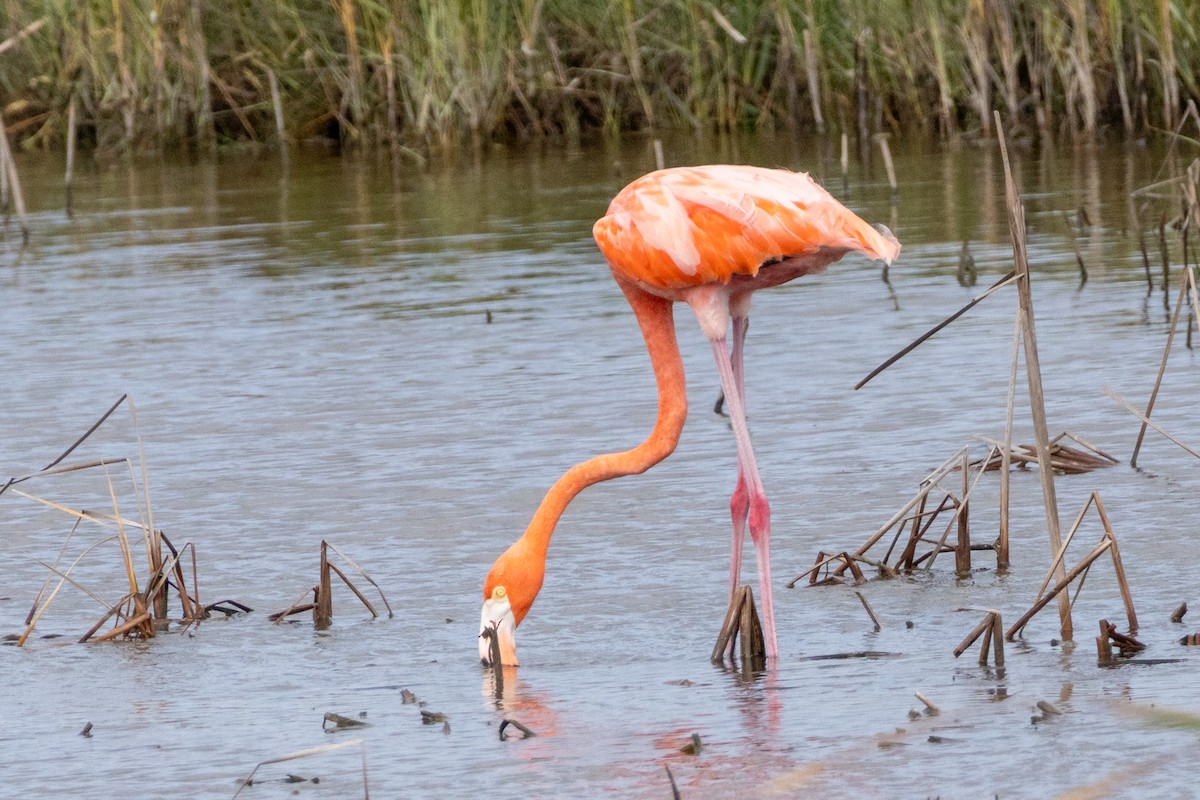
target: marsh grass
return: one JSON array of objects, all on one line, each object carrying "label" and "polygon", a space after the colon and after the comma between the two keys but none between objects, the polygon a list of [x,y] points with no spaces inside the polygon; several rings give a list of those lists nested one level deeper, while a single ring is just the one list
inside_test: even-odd
[{"label": "marsh grass", "polygon": [[[178,593],[180,620],[190,624],[206,617],[209,611],[200,604],[195,547],[189,543],[178,549],[154,525],[146,461],[133,401],[124,394],[76,441],[47,466],[30,474],[12,478],[0,487],[0,495],[29,500],[59,512],[73,521],[53,562],[40,562],[48,574],[25,620],[26,628],[16,641],[23,646],[64,588],[71,586],[105,609],[102,615],[83,635],[80,642],[128,638],[150,639],[168,623],[170,589]],[[130,416],[138,453],[136,459],[121,456],[75,461],[67,460],[123,406]],[[28,482],[41,487],[69,476],[91,475],[100,474],[100,502],[110,508],[111,512],[75,508],[53,500],[44,492],[37,494],[15,487]],[[89,569],[88,583],[76,574],[82,565],[95,566],[104,550],[115,544],[119,554],[121,596],[112,601],[112,580],[93,586],[95,568]],[[191,557],[191,586],[186,579],[184,564]],[[134,553],[139,537],[144,550],[144,559]],[[122,509],[132,502],[136,513],[129,517]],[[102,634],[100,630],[112,620],[114,626]],[[90,535],[99,532],[103,534],[99,540]],[[78,492],[78,484],[68,488]]]},{"label": "marsh grass", "polygon": [[72,97],[78,104],[75,125],[83,145],[103,152],[208,147],[215,142],[274,142],[285,129],[292,138],[430,148],[530,137],[574,137],[591,130],[622,131],[676,128],[707,130],[790,128],[823,131],[830,122],[855,132],[861,148],[874,133],[991,134],[995,109],[1023,136],[1081,134],[1109,128],[1135,133],[1174,129],[1187,104],[1200,96],[1200,0],[1052,0],[744,0],[734,3],[703,0],[273,0],[252,4],[226,0],[140,0],[133,2],[38,0],[0,5],[0,98],[12,135],[28,147],[65,147]]}]

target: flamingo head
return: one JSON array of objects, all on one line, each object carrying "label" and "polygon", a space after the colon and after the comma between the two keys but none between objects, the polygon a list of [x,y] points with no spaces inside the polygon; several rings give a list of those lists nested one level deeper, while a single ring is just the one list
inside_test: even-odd
[{"label": "flamingo head", "polygon": [[518,666],[515,641],[515,630],[531,607],[544,579],[544,558],[529,557],[519,541],[496,561],[484,584],[484,599],[481,616],[479,651],[481,663],[491,665],[491,640],[484,632],[489,630],[499,639],[501,665]]}]

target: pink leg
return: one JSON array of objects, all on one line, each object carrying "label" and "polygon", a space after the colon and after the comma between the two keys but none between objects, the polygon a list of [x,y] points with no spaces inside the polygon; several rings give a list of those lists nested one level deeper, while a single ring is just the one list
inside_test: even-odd
[{"label": "pink leg", "polygon": [[773,612],[773,598],[771,588],[769,542],[769,507],[758,470],[749,435],[742,393],[739,389],[726,340],[722,337],[711,341],[736,440],[740,475],[738,487],[745,486],[748,505],[747,519],[751,536],[756,548],[763,619],[762,618],[768,660],[778,660],[778,647]]},{"label": "pink leg", "polygon": [[[730,508],[733,530],[730,570],[730,593],[731,599],[740,582],[742,551],[750,505],[750,500],[741,459],[739,456],[738,477],[730,502]],[[748,326],[748,319],[744,317],[735,317],[731,319],[733,334],[733,342],[731,358],[731,367],[737,392],[743,411],[745,410],[744,369],[743,358],[745,338]]]}]

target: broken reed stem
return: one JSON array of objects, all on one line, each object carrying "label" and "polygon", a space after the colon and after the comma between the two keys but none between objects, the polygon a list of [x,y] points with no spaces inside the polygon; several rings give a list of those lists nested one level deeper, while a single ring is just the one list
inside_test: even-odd
[{"label": "broken reed stem", "polygon": [[123,624],[95,638],[95,642],[101,643],[121,636],[139,628],[143,638],[151,638],[153,634],[153,627],[151,623],[151,613],[147,610],[143,610]]},{"label": "broken reed stem", "polygon": [[996,668],[1003,668],[1005,660],[1003,640],[1004,642],[1003,630],[1001,616],[999,612],[992,612],[992,622],[991,641],[994,645],[994,660]]},{"label": "broken reed stem", "polygon": [[[1030,276],[1026,254],[1026,240],[1024,210],[1015,185],[999,111],[993,113],[1004,169],[1009,222],[1018,288],[1019,304],[1023,312],[1023,340],[1030,401],[1048,533],[1052,552],[1059,551],[1061,542],[1057,500],[1053,472],[1050,462],[1049,442],[1039,358],[1038,353]],[[1073,639],[1073,627],[1068,599],[1064,595],[1059,602],[1061,636],[1065,640]]]},{"label": "broken reed stem", "polygon": [[[988,610],[984,618],[952,652],[957,659],[977,640],[982,636],[979,660],[980,665],[986,665],[990,650],[994,643],[995,651],[995,667],[1003,667],[1004,663],[1003,644],[1003,632],[1000,614],[994,610]],[[965,608],[956,609],[962,611],[973,610]]]},{"label": "broken reed stem", "polygon": [[376,589],[380,596],[381,601],[388,612],[388,617],[392,618],[394,614],[386,597],[378,583],[352,558],[338,548],[333,543],[328,543],[329,549],[351,566],[359,576],[365,580]]},{"label": "broken reed stem", "polygon": [[327,557],[327,542],[321,541],[320,555],[319,582],[317,587],[313,615],[314,625],[319,628],[324,628],[332,625],[332,606],[331,573],[330,567]]},{"label": "broken reed stem", "polygon": [[267,617],[272,622],[277,623],[289,616],[293,614],[300,613],[313,609],[316,603],[303,603],[306,596],[317,591],[315,587],[304,591],[292,604],[282,611],[271,614]]},{"label": "broken reed stem", "polygon": [[882,626],[873,610],[862,592],[856,590],[855,593],[869,616],[874,626],[874,630],[877,632],[881,630]]},{"label": "broken reed stem", "polygon": [[340,577],[343,582],[355,595],[374,617],[378,617],[379,615],[376,609],[362,593],[348,578],[341,569],[331,562],[327,564],[329,569]]},{"label": "broken reed stem", "polygon": [[750,669],[759,669],[765,666],[765,642],[750,585],[743,585],[734,592],[723,624],[712,653],[711,660],[716,663],[722,663],[727,651],[731,659],[739,636],[743,668]]},{"label": "broken reed stem", "polygon": [[939,707],[930,700],[919,691],[915,691],[913,695],[926,706],[929,714],[933,716],[940,715],[941,711]]}]

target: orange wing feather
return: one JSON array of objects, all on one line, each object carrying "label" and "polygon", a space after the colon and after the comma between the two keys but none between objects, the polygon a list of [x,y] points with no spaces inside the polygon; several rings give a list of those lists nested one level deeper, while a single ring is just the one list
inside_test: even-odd
[{"label": "orange wing feather", "polygon": [[632,182],[614,198],[606,214],[593,228],[595,239],[613,269],[646,286],[670,290],[710,283],[727,283],[736,275],[755,276],[765,262],[808,255],[821,250],[860,251],[873,258],[892,261],[900,247],[893,237],[866,224],[804,173],[744,166],[713,165],[659,170]]}]

